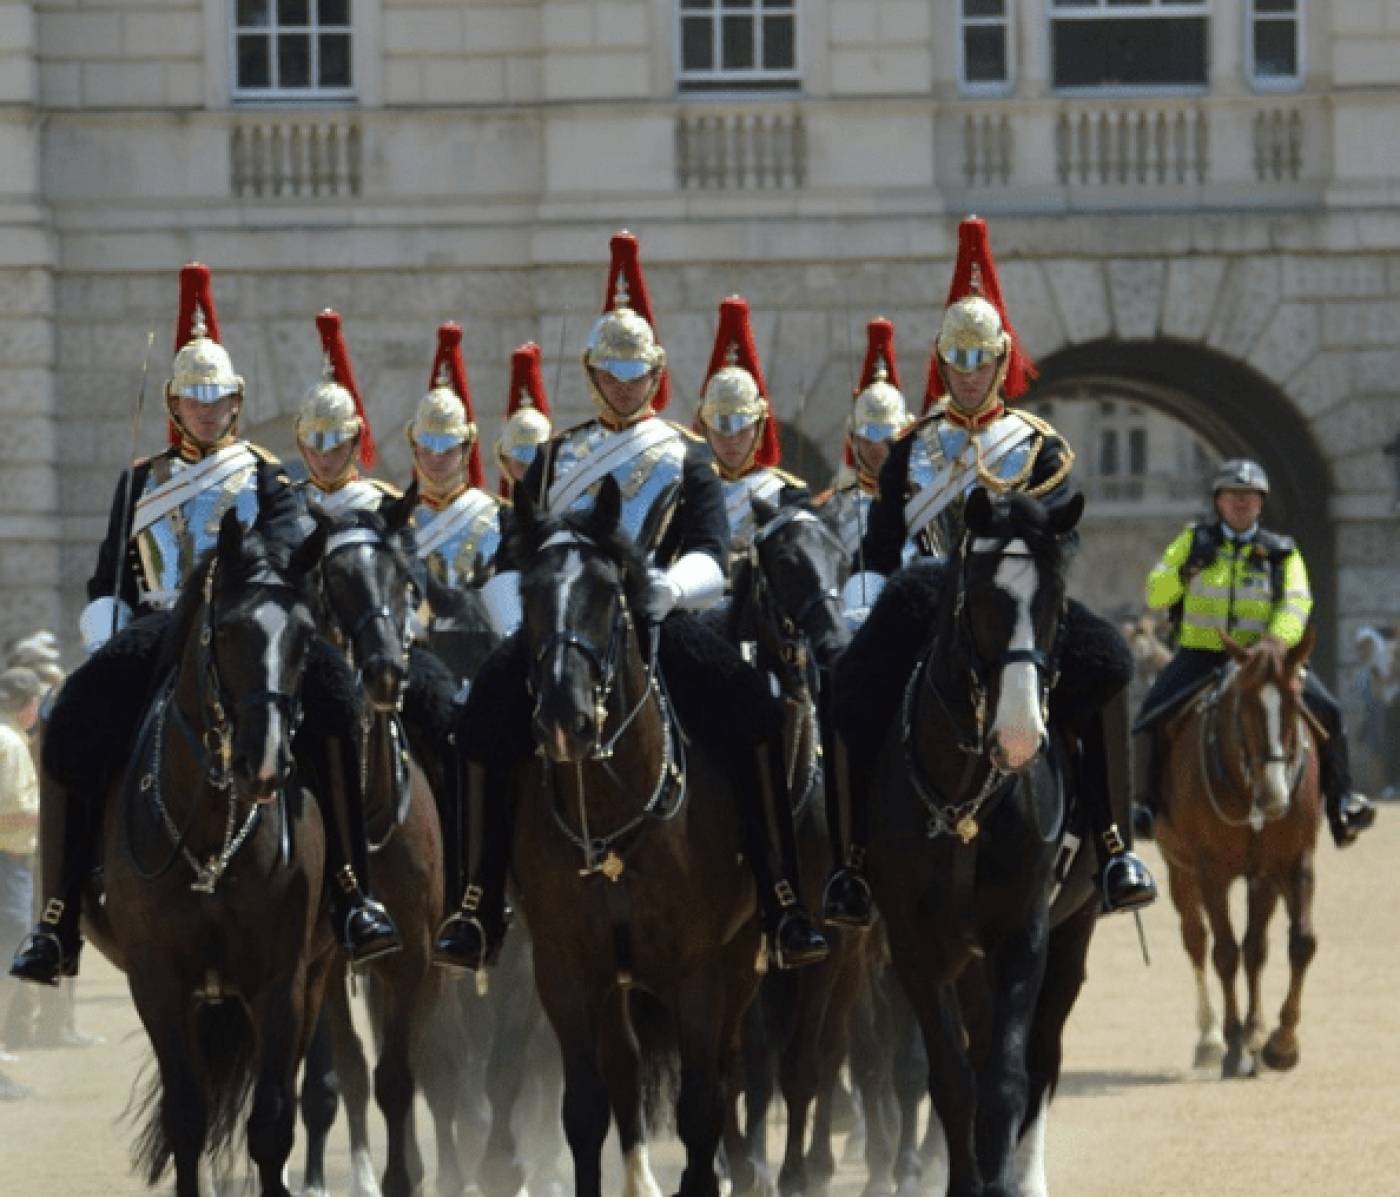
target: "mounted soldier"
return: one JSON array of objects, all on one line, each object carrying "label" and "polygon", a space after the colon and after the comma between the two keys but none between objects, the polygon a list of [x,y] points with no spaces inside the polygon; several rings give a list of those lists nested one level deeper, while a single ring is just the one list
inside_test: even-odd
[{"label": "mounted soldier", "polygon": [[749,306],[743,298],[732,295],[721,302],[716,336],[702,389],[702,400],[696,423],[714,455],[714,467],[720,479],[729,531],[731,560],[747,553],[757,527],[752,501],[758,498],[778,507],[810,498],[806,482],[778,468],[781,455],[777,421],[772,409],[751,328]]},{"label": "mounted soldier", "polygon": [[[196,562],[216,544],[222,520],[232,510],[245,529],[256,529],[268,543],[288,551],[305,537],[304,504],[277,459],[239,436],[238,427],[245,387],[220,339],[208,267],[195,262],[183,268],[172,372],[165,389],[170,448],[122,473],[79,627],[91,659],[71,675],[56,701],[46,728],[41,821],[43,908],[38,925],[16,952],[10,975],[51,985],[78,972],[82,891],[95,865],[106,781],[122,767],[135,739],[144,696],[150,695],[167,616]],[[339,856],[333,916],[353,960],[397,947],[397,932],[382,908],[365,894],[347,861],[354,855],[339,833],[328,836],[330,853]],[[337,825],[331,803],[325,803],[328,824]]]},{"label": "mounted soldier", "polygon": [[491,576],[502,540],[503,504],[486,489],[477,428],[461,345],[463,333],[459,324],[448,322],[438,326],[438,344],[430,376],[430,391],[422,398],[405,432],[413,452],[414,476],[420,492],[414,521],[419,554],[436,580],[450,587],[479,586]]},{"label": "mounted soldier", "polygon": [[532,341],[516,348],[512,353],[510,386],[505,422],[495,443],[495,453],[500,472],[499,493],[503,499],[509,500],[514,487],[522,480],[543,445],[548,442],[552,434],[549,403],[542,376],[540,346]]},{"label": "mounted soldier", "polygon": [[384,500],[398,498],[401,492],[387,482],[361,477],[360,468],[372,469],[378,452],[354,376],[338,312],[326,308],[315,317],[324,355],[323,377],[307,391],[293,426],[299,450],[309,473],[304,491],[309,506],[332,518],[358,510],[377,510]]},{"label": "mounted soldier", "polygon": [[[837,534],[851,559],[854,572],[861,572],[860,551],[869,522],[869,510],[879,490],[879,475],[895,438],[913,421],[900,386],[895,350],[893,323],[878,317],[867,324],[867,352],[855,392],[844,444],[842,468],[833,489],[819,499],[823,516]],[[859,607],[869,607],[869,602],[861,601]]]},{"label": "mounted soldier", "polygon": [[[723,595],[729,538],[723,496],[711,453],[700,438],[659,416],[669,400],[669,380],[641,270],[636,237],[622,232],[614,237],[603,312],[594,325],[581,361],[598,417],[553,437],[532,464],[523,483],[540,509],[553,513],[591,510],[605,478],[614,478],[622,495],[621,526],[653,562],[653,583],[645,618],[659,626],[659,664],[680,715],[693,734],[725,740],[773,957],[780,967],[816,962],[827,954],[827,944],[797,900],[796,860],[787,858],[777,828],[789,807],[781,742],[781,713],[762,679],[726,641],[686,614],[712,606]],[[510,637],[487,662],[470,691],[458,734],[468,765],[468,808],[477,858],[459,910],[444,923],[434,948],[443,966],[476,969],[493,961],[505,931],[504,890],[513,814],[510,774],[531,751],[528,648],[515,632],[521,620],[518,572],[502,569],[482,589],[498,628]]]},{"label": "mounted soldier", "polygon": [[[1147,694],[1136,724],[1134,798],[1148,814],[1137,821],[1140,830],[1150,833],[1153,815],[1168,809],[1157,792],[1158,728],[1226,669],[1229,659],[1223,637],[1227,635],[1243,648],[1268,638],[1292,649],[1303,639],[1313,604],[1305,562],[1292,538],[1265,529],[1259,521],[1270,486],[1265,470],[1253,460],[1238,458],[1223,462],[1212,483],[1214,518],[1189,525],[1173,540],[1147,578],[1147,606],[1171,611],[1178,630],[1178,648]],[[1339,704],[1311,669],[1304,675],[1302,700],[1327,735],[1319,737],[1321,780],[1330,830],[1337,846],[1345,847],[1374,822],[1375,806],[1353,788],[1346,735]]]},{"label": "mounted soldier", "polygon": [[[958,259],[930,364],[923,416],[896,441],[883,467],[861,550],[862,568],[847,581],[844,600],[855,619],[879,595],[889,575],[899,569],[909,541],[924,557],[943,558],[963,537],[962,511],[967,494],[980,485],[995,494],[1022,490],[1052,509],[1072,498],[1073,451],[1049,424],[1025,411],[1008,409],[1005,400],[1023,395],[1034,372],[1006,315],[984,222],[974,216],[960,225]],[[1153,901],[1157,889],[1144,863],[1130,850],[1127,687],[1133,666],[1126,645],[1113,627],[1071,599],[1058,661],[1048,666],[1060,670],[1049,708],[1079,741],[1082,760],[1080,789],[1099,855],[1099,881],[1105,911],[1133,909]],[[823,917],[838,924],[866,926],[872,917],[871,893],[863,870],[868,824],[867,796],[874,760],[927,627],[900,603],[874,605],[846,656],[869,682],[861,709],[835,712],[846,748],[850,828],[845,863],[831,875],[824,900]]]}]

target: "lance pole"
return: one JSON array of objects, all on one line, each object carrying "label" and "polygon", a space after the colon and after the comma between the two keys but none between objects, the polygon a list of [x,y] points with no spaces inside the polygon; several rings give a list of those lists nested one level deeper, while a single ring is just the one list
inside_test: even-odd
[{"label": "lance pole", "polygon": [[128,550],[129,530],[134,499],[134,473],[137,457],[147,384],[150,358],[155,332],[150,330],[147,337],[140,375],[139,385],[133,414],[131,448],[128,467],[124,474],[119,549],[115,555],[111,633],[114,637],[119,629],[118,624],[120,608],[122,572]]}]

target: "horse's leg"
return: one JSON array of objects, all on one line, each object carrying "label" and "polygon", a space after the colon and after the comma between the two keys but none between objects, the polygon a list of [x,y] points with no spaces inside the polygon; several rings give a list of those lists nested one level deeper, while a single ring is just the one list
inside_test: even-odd
[{"label": "horse's leg", "polygon": [[[901,969],[900,974],[922,1031],[927,1055],[926,1087],[946,1142],[949,1197],[972,1197],[981,1191],[974,1136],[975,1092],[974,1077],[964,1049],[962,1020],[953,984],[938,984],[911,970]],[[908,1094],[902,1094],[901,1148],[896,1175],[907,1162],[916,1172],[900,1178],[900,1192],[919,1192],[917,1152],[910,1150],[917,1135],[917,1105],[907,1106]]]},{"label": "horse's leg", "polygon": [[247,1129],[248,1151],[256,1164],[264,1197],[291,1197],[285,1183],[285,1167],[293,1147],[296,1115],[295,1082],[304,1040],[306,962],[299,962],[288,980],[274,985],[257,1005],[259,1026],[258,1073]]},{"label": "horse's leg", "polygon": [[433,999],[415,1055],[415,1072],[433,1120],[437,1162],[436,1185],[439,1197],[461,1197],[466,1188],[466,1176],[462,1168],[460,1140],[457,1127],[457,1117],[461,1098],[458,1089],[468,1083],[466,1072],[466,1046],[461,1038],[467,1030],[458,1023],[458,996],[452,983],[435,987]]},{"label": "horse's leg", "polygon": [[[897,1021],[891,1070],[898,1130],[895,1138],[894,1177],[898,1192],[906,1197],[917,1197],[922,1192],[925,1155],[919,1140],[919,1114],[922,1103],[930,1094],[930,1055],[925,1032],[913,1007],[900,989],[897,994],[896,1015]],[[942,1143],[942,1163],[947,1167],[947,1146],[936,1108],[929,1117],[928,1139]],[[948,996],[959,1024],[956,1029],[956,1040],[961,1053],[962,1033],[955,995],[950,992]]]},{"label": "horse's leg", "polygon": [[782,1046],[780,1061],[780,1085],[787,1111],[787,1131],[784,1157],[779,1176],[779,1190],[785,1197],[806,1192],[805,1144],[809,1112],[818,1084],[818,1053],[821,1049],[821,1026],[831,979],[831,968],[828,962],[803,971],[795,978],[799,995],[797,1016],[793,1032]]},{"label": "horse's leg", "polygon": [[387,1132],[387,1153],[381,1187],[385,1197],[408,1197],[422,1178],[423,1168],[413,1131],[412,1111],[415,1089],[412,1060],[415,1019],[426,1014],[426,1005],[421,999],[421,992],[430,979],[426,974],[426,959],[417,960],[406,950],[384,965],[376,984],[380,997],[377,1024],[378,1058],[374,1073],[375,1099],[384,1118]]},{"label": "horse's leg", "polygon": [[594,1031],[585,1017],[570,1010],[567,1021],[556,1017],[560,1012],[556,1009],[552,1015],[563,1058],[564,1076],[563,1121],[574,1162],[576,1197],[601,1197],[601,1152],[609,1128],[610,1114],[607,1088],[597,1068]]},{"label": "horse's leg", "polygon": [[891,1082],[893,1065],[892,1001],[890,990],[896,987],[888,968],[881,966],[870,972],[853,1018],[850,1061],[852,1079],[860,1093],[865,1125],[864,1159],[868,1177],[861,1197],[892,1197],[895,1185],[893,1173],[894,1154],[891,1122],[896,1112]]},{"label": "horse's leg", "polygon": [[743,1131],[738,1141],[726,1153],[734,1197],[772,1191],[767,1154],[767,1117],[774,1091],[773,1062],[765,1016],[765,999],[770,981],[765,977],[756,999],[749,1006],[742,1019],[735,1077],[742,1077],[742,1086],[732,1085],[736,1115],[738,1095],[742,1091],[744,1110]]},{"label": "horse's leg", "polygon": [[355,1030],[344,968],[338,955],[326,992],[325,1007],[329,1018],[336,1071],[340,1079],[351,1145],[350,1180],[352,1197],[379,1197],[379,1186],[368,1143],[368,1113],[370,1098],[370,1079],[368,1062],[360,1038]]},{"label": "horse's leg", "polygon": [[560,1112],[562,1081],[558,1046],[538,1004],[532,997],[530,1004],[532,1015],[530,1037],[532,1066],[531,1074],[535,1091],[533,1128],[530,1137],[531,1148],[529,1189],[532,1197],[562,1197],[569,1187],[562,1167],[565,1149]]},{"label": "horse's leg", "polygon": [[1168,875],[1170,896],[1178,914],[1183,945],[1192,965],[1197,1001],[1196,1019],[1199,1037],[1195,1048],[1193,1068],[1213,1068],[1219,1065],[1225,1055],[1225,1044],[1211,999],[1206,971],[1206,963],[1209,935],[1203,913],[1204,903],[1195,874],[1186,868],[1169,863]]},{"label": "horse's leg", "polygon": [[722,1053],[728,1049],[728,1039],[742,1016],[742,1009],[726,1010],[725,969],[723,964],[708,975],[682,987],[674,1012],[681,1062],[681,1082],[677,1110],[677,1132],[685,1147],[686,1161],[677,1197],[718,1197],[715,1162],[722,1135],[724,1115],[724,1094],[721,1076]]},{"label": "horse's leg", "polygon": [[1300,1053],[1296,1030],[1301,1017],[1301,997],[1306,972],[1316,952],[1317,940],[1313,925],[1312,908],[1315,890],[1313,851],[1309,848],[1301,854],[1283,888],[1283,897],[1290,919],[1288,950],[1290,967],[1290,980],[1287,994],[1281,1008],[1279,1026],[1269,1037],[1262,1050],[1262,1060],[1269,1068],[1288,1071],[1298,1063]]},{"label": "horse's leg", "polygon": [[137,1163],[153,1184],[173,1157],[177,1197],[201,1197],[200,1167],[208,1130],[208,1106],[196,1063],[200,1056],[196,1021],[200,1012],[191,1012],[187,994],[181,990],[177,979],[159,969],[154,959],[133,956],[129,961],[128,981],[131,994],[156,1056],[159,1078],[159,1105],[151,1114],[152,1125],[144,1129]]},{"label": "horse's leg", "polygon": [[1203,870],[1198,874],[1207,917],[1213,938],[1212,959],[1222,987],[1226,1052],[1222,1064],[1222,1077],[1229,1078],[1253,1075],[1253,1062],[1246,1057],[1236,986],[1240,952],[1230,919],[1228,899],[1228,879],[1211,875]]},{"label": "horse's leg", "polygon": [[[634,1032],[628,991],[618,986],[606,998],[597,1035],[597,1059],[617,1132],[619,1149],[624,1161],[624,1197],[661,1197],[661,1191],[651,1168],[643,1115],[642,1085],[643,1053],[647,1051],[648,1034],[640,1025]],[[647,1013],[639,1012],[639,1022]],[[638,1001],[649,1000],[639,996]]]},{"label": "horse's leg", "polygon": [[1244,1024],[1245,1050],[1257,1057],[1264,1040],[1261,985],[1268,954],[1268,926],[1278,903],[1279,891],[1274,879],[1268,875],[1249,878],[1247,885],[1247,923],[1242,948],[1246,979],[1247,1006]]},{"label": "horse's leg", "polygon": [[[533,1000],[526,997],[530,992],[530,946],[522,935],[507,940],[495,981],[499,993],[507,996],[496,1005],[497,1023],[484,1078],[491,1114],[490,1127],[477,1181],[485,1197],[514,1197],[526,1182],[526,1172],[518,1153],[512,1118],[527,1076],[521,1065],[539,1012]],[[606,1112],[604,1108],[604,1126],[606,1131]]]},{"label": "horse's leg", "polygon": [[339,1081],[334,1069],[330,1026],[327,1012],[323,1010],[317,1019],[304,1062],[300,1105],[301,1117],[307,1138],[302,1197],[327,1197],[324,1164],[326,1142],[339,1105]]}]

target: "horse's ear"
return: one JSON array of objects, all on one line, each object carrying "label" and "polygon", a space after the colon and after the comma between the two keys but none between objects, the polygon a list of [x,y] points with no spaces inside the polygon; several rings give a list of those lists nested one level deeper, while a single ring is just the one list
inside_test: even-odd
[{"label": "horse's ear", "polygon": [[408,488],[400,497],[381,506],[380,515],[384,522],[386,534],[390,537],[394,536],[408,524],[418,501],[418,485],[416,477]]},{"label": "horse's ear", "polygon": [[1230,657],[1236,664],[1242,664],[1248,657],[1250,651],[1243,647],[1227,632],[1222,630],[1220,634],[1223,646]]},{"label": "horse's ear", "polygon": [[532,545],[539,540],[539,522],[535,499],[526,485],[516,486],[512,497],[514,522],[518,533],[526,544]]},{"label": "horse's ear", "polygon": [[221,520],[217,542],[217,558],[220,563],[231,563],[241,558],[243,549],[244,531],[236,510],[231,507],[225,514]]},{"label": "horse's ear", "polygon": [[316,517],[314,530],[293,549],[288,564],[288,572],[295,577],[305,577],[319,562],[323,556],[329,533],[329,526],[323,519]]},{"label": "horse's ear", "polygon": [[1316,637],[1316,629],[1310,623],[1306,628],[1302,638],[1298,644],[1288,649],[1284,659],[1284,678],[1292,678],[1297,671],[1307,662],[1315,645]]},{"label": "horse's ear", "polygon": [[1051,531],[1058,537],[1063,537],[1076,527],[1084,511],[1085,499],[1082,492],[1076,490],[1070,498],[1053,506],[1048,513],[1048,524]]},{"label": "horse's ear", "polygon": [[751,506],[756,518],[758,526],[762,527],[769,523],[779,512],[778,506],[760,497],[752,497]]},{"label": "horse's ear", "polygon": [[606,475],[600,484],[589,521],[600,539],[606,539],[615,532],[621,515],[621,498],[620,489],[616,480],[612,475]]},{"label": "horse's ear", "polygon": [[974,536],[990,536],[994,534],[995,515],[993,502],[987,490],[979,486],[971,491],[966,501],[964,509],[964,520],[967,531]]}]

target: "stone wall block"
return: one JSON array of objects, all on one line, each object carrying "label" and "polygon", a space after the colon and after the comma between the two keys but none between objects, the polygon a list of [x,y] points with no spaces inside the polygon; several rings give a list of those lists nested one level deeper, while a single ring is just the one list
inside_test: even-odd
[{"label": "stone wall block", "polygon": [[593,36],[594,16],[591,4],[570,0],[566,2],[546,3],[541,14],[542,35],[545,48],[549,50],[586,48],[591,44]]},{"label": "stone wall block", "polygon": [[[26,635],[40,627],[55,627],[54,613],[56,595],[53,589],[36,586],[10,586],[0,593],[0,636],[7,640]],[[67,625],[53,629],[62,637],[68,630]],[[76,644],[77,636],[74,630],[70,642]]]},{"label": "stone wall block", "polygon": [[183,58],[202,59],[204,53],[203,38],[204,34],[202,14],[193,11],[186,13],[152,12],[124,13],[122,20],[122,49],[126,57],[144,59],[169,58]]},{"label": "stone wall block", "polygon": [[37,414],[11,414],[7,411],[0,414],[0,463],[49,463],[54,460],[56,447],[56,434],[53,420]]},{"label": "stone wall block", "polygon": [[1119,337],[1131,340],[1146,340],[1156,336],[1162,310],[1166,278],[1166,263],[1162,261],[1126,259],[1108,262],[1108,275],[1114,326]]},{"label": "stone wall block", "polygon": [[1337,532],[1336,551],[1339,564],[1348,565],[1372,566],[1389,560],[1394,556],[1395,542],[1395,529],[1392,521],[1377,522],[1351,522],[1339,524]]},{"label": "stone wall block", "polygon": [[[1043,269],[1037,262],[1025,260],[1012,260],[998,263],[998,275],[1009,306],[1008,314],[1027,352],[1033,357],[1043,356],[1057,349],[1073,338],[1067,332],[1057,303]],[[940,294],[934,301],[934,310],[929,327],[929,341],[935,333],[943,298]]]},{"label": "stone wall block", "polygon": [[56,63],[40,62],[39,67],[39,91],[40,103],[46,108],[73,108],[81,105],[81,70],[77,62]]},{"label": "stone wall block", "polygon": [[46,269],[0,271],[0,312],[7,316],[19,316],[29,314],[49,314],[53,311],[54,291],[51,272]]},{"label": "stone wall block", "polygon": [[[783,420],[794,420],[802,410],[805,395],[806,414],[830,401],[831,397],[816,393],[812,386],[831,356],[845,356],[845,345],[828,344],[826,340],[827,316],[823,311],[786,309],[778,315],[764,366],[775,408]],[[851,368],[858,372],[859,362]]]},{"label": "stone wall block", "polygon": [[931,7],[923,0],[884,0],[879,6],[879,32],[883,41],[894,44],[906,44],[927,42],[930,36]]},{"label": "stone wall block", "polygon": [[869,0],[832,0],[829,6],[830,41],[833,46],[857,45],[866,46],[876,42],[876,15],[880,5]]},{"label": "stone wall block", "polygon": [[649,10],[651,6],[649,2],[634,0],[600,0],[595,6],[595,17],[593,31],[594,43],[600,47],[638,49],[645,49],[650,43],[651,23]]},{"label": "stone wall block", "polygon": [[1166,296],[1162,318],[1162,331],[1164,335],[1192,341],[1199,340],[1205,336],[1226,271],[1226,263],[1223,259],[1188,257],[1171,259],[1168,264]]},{"label": "stone wall block", "polygon": [[1306,417],[1314,418],[1331,411],[1355,393],[1355,366],[1353,355],[1336,351],[1324,351],[1315,355],[1289,383],[1286,388],[1289,398]]},{"label": "stone wall block", "polygon": [[1339,611],[1374,610],[1378,597],[1395,591],[1393,566],[1377,565],[1372,567],[1350,566],[1338,570],[1338,607]]},{"label": "stone wall block", "polygon": [[[1400,300],[1375,302],[1328,303],[1323,310],[1322,329],[1323,343],[1329,347],[1356,347],[1389,346],[1400,344]],[[1396,379],[1397,388],[1400,389],[1400,379]]]},{"label": "stone wall block", "polygon": [[[1076,344],[1111,336],[1112,326],[1103,269],[1099,261],[1063,260],[1048,261],[1043,269],[1058,308],[1068,340]],[[1010,310],[1011,321],[1021,331],[1016,307]],[[1007,290],[1006,295],[1015,296],[1016,292]]]},{"label": "stone wall block", "polygon": [[118,58],[122,52],[122,15],[116,12],[68,12],[41,10],[38,14],[38,41],[40,57],[47,60],[95,60]]},{"label": "stone wall block", "polygon": [[48,322],[41,319],[0,319],[0,363],[4,366],[46,366],[53,361],[53,348],[52,331]]},{"label": "stone wall block", "polygon": [[12,514],[25,513],[52,513],[58,510],[56,481],[52,466],[46,463],[32,465],[8,464],[0,472],[0,509]]},{"label": "stone wall block", "polygon": [[54,587],[58,585],[60,580],[59,550],[55,542],[8,540],[0,543],[0,577],[6,578],[9,583],[19,579],[26,588]]},{"label": "stone wall block", "polygon": [[461,11],[454,7],[444,8],[418,8],[397,10],[384,24],[384,51],[389,55],[415,54],[438,55],[451,53],[462,48],[463,44]]},{"label": "stone wall block", "polygon": [[1400,392],[1400,349],[1360,351],[1348,354],[1354,364],[1354,380],[1355,392],[1364,395],[1389,396],[1392,403]]},{"label": "stone wall block", "polygon": [[3,372],[3,411],[13,415],[48,415],[52,412],[54,395],[59,392],[56,378],[47,365],[40,367],[11,367],[7,364],[0,368]]},{"label": "stone wall block", "polygon": [[1329,415],[1311,419],[1310,426],[1323,454],[1334,463],[1334,474],[1341,490],[1371,489],[1342,485],[1344,475],[1354,484],[1356,477],[1350,466],[1343,469],[1336,459],[1372,453],[1379,464],[1383,455],[1379,451],[1395,431],[1394,398],[1351,399],[1345,406],[1345,418]]},{"label": "stone wall block", "polygon": [[1285,383],[1300,371],[1321,346],[1322,307],[1311,304],[1284,304],[1277,309],[1268,326],[1249,354],[1248,361],[1264,374],[1278,382]]},{"label": "stone wall block", "polygon": [[[1334,257],[1291,256],[1281,259],[1282,297],[1309,300],[1358,298],[1385,295],[1387,290],[1386,261],[1380,257],[1347,255]],[[1400,288],[1392,284],[1391,293],[1399,292]]]},{"label": "stone wall block", "polygon": [[139,62],[113,62],[91,61],[82,64],[82,94],[84,106],[100,108],[155,108],[164,102],[165,95],[165,79],[161,71],[152,68],[152,64]]},{"label": "stone wall block", "polygon": [[472,6],[462,9],[463,45],[471,55],[490,54],[494,55],[532,51],[539,48],[540,26],[537,12],[524,5],[512,5]]},{"label": "stone wall block", "polygon": [[1267,326],[1277,305],[1280,288],[1280,269],[1276,258],[1252,258],[1233,262],[1221,288],[1205,339],[1207,343],[1234,356],[1248,356],[1256,340]]},{"label": "stone wall block", "polygon": [[505,59],[497,57],[473,56],[469,58],[455,56],[423,60],[421,67],[424,73],[424,99],[430,104],[476,104],[500,102],[506,99]]}]

